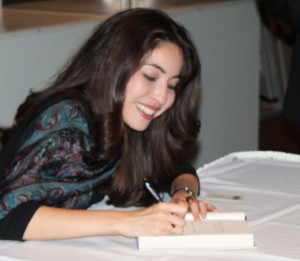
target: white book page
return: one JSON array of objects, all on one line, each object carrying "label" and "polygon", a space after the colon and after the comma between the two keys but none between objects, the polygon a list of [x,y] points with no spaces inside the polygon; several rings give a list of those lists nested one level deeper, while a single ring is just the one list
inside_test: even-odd
[{"label": "white book page", "polygon": [[224,229],[221,221],[209,222],[197,222],[187,221],[184,228],[184,234],[193,235],[193,234],[197,235],[198,234],[222,234],[224,231]]},{"label": "white book page", "polygon": [[[206,218],[206,220],[245,220],[246,218],[246,216],[244,212],[208,212]],[[186,220],[194,220],[194,219],[191,213],[187,213],[185,217]]]}]

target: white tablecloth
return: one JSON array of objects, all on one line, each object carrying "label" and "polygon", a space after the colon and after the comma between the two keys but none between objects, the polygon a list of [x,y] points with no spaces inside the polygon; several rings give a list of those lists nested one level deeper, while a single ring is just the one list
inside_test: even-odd
[{"label": "white tablecloth", "polygon": [[[300,260],[300,156],[277,152],[240,152],[228,155],[198,169],[198,174],[201,180],[202,192],[203,196],[213,194],[230,196],[234,195],[241,196],[241,200],[208,198],[204,199],[213,203],[222,211],[244,211],[247,215],[249,224],[254,234],[257,249],[249,251],[245,250],[182,250],[138,251],[135,239],[120,237],[94,237],[70,240],[16,242],[10,241],[0,241],[0,260],[35,260],[39,261],[56,260],[90,260],[131,260],[161,260],[177,260],[240,261],[270,260],[275,261],[285,261]],[[95,209],[102,208],[108,209],[112,207],[100,203],[91,207]]]}]

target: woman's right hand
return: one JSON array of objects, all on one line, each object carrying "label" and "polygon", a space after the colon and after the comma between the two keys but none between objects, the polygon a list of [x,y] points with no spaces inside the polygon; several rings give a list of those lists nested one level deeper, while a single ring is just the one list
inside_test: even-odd
[{"label": "woman's right hand", "polygon": [[118,229],[120,234],[128,237],[147,236],[152,236],[167,235],[173,233],[178,234],[182,234],[185,222],[184,217],[187,211],[187,207],[184,205],[169,203],[162,202],[154,205],[147,208],[128,212],[128,214],[121,218]]},{"label": "woman's right hand", "polygon": [[167,235],[173,233],[179,234],[183,232],[184,222],[184,216],[187,211],[187,204],[164,203],[160,203],[150,207],[133,211],[97,210],[85,210],[65,209],[42,206],[35,212],[26,229],[23,236],[23,240],[47,240],[73,238],[91,236],[99,236],[120,235],[130,237]]}]

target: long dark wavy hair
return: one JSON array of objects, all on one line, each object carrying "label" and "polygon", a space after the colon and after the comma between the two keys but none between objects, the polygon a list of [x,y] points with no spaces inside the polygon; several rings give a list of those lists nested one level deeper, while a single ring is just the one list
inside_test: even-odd
[{"label": "long dark wavy hair", "polygon": [[[147,177],[152,179],[161,191],[167,191],[178,164],[182,164],[191,160],[195,151],[196,140],[199,130],[199,121],[197,115],[199,104],[200,63],[197,52],[186,29],[178,24],[163,12],[150,9],[138,8],[124,11],[116,14],[97,26],[89,38],[47,88],[38,92],[32,92],[18,109],[15,119],[16,124],[29,109],[40,104],[53,95],[66,94],[79,100],[86,109],[91,134],[96,142],[95,152],[100,159],[114,158],[122,152],[121,166],[105,188],[105,191],[109,197],[109,203],[119,206],[142,205],[148,205],[151,201],[148,194],[143,190],[143,178]],[[158,117],[153,119],[148,128],[141,132],[130,129],[122,120],[122,108],[125,97],[125,88],[129,79],[141,64],[142,59],[163,42],[170,42],[175,44],[182,50],[184,63],[180,76],[180,80],[176,88],[176,98],[172,107]],[[7,129],[2,128],[2,141],[6,139],[14,127]]]}]

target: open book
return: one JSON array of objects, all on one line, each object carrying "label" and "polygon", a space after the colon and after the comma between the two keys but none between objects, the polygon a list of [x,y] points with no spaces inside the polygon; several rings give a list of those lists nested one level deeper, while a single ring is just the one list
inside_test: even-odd
[{"label": "open book", "polygon": [[157,236],[153,237],[149,236],[141,236],[137,238],[138,248],[141,249],[171,249],[169,248],[178,249],[187,249],[204,248],[209,249],[213,248],[228,249],[248,249],[255,248],[254,241],[254,237],[247,223],[245,213],[241,212],[209,212],[206,219],[199,222],[194,221],[191,214],[186,214],[186,222],[183,234],[179,235],[174,234],[166,236]]}]

